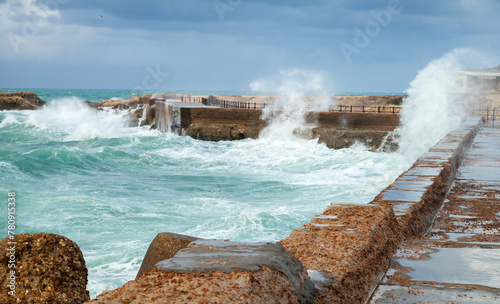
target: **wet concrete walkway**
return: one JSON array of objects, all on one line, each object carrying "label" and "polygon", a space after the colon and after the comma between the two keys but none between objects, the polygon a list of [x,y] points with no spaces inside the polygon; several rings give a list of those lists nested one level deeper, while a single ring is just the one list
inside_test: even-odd
[{"label": "wet concrete walkway", "polygon": [[490,125],[485,126],[477,135],[471,148],[462,165],[451,189],[431,228],[423,238],[406,241],[400,248],[392,260],[390,268],[374,294],[370,302],[374,304],[389,303],[500,303],[500,126]]}]

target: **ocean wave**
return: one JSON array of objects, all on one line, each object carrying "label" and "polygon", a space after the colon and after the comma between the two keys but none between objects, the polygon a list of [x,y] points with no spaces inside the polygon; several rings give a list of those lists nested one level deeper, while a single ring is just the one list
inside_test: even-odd
[{"label": "ocean wave", "polygon": [[0,123],[0,128],[5,128],[3,127],[9,126],[15,124],[19,124],[19,122],[16,116],[11,114],[8,114]]}]

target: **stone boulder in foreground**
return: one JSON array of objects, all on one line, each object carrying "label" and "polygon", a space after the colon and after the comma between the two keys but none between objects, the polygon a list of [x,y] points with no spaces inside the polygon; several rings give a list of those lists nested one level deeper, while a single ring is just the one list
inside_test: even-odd
[{"label": "stone boulder in foreground", "polygon": [[[15,235],[13,239],[6,238],[0,241],[0,273],[4,279],[0,287],[0,303],[82,303],[90,299],[87,288],[87,270],[83,255],[76,243],[65,237],[59,235],[47,233],[36,233]],[[9,280],[12,270],[15,270],[15,280]],[[8,266],[14,255],[15,267]],[[12,293],[12,288],[11,281],[15,283],[15,293]],[[15,251],[11,250],[14,245]]]},{"label": "stone boulder in foreground", "polygon": [[200,240],[192,241],[187,247],[177,252],[173,258],[162,261],[156,264],[154,269],[144,274],[138,279],[129,282],[117,289],[103,292],[95,299],[91,303],[219,303],[280,303],[284,304],[297,303],[315,303],[314,298],[316,291],[314,284],[309,278],[305,269],[297,259],[288,253],[281,244],[263,243],[243,243],[220,240]]},{"label": "stone boulder in foreground", "polygon": [[27,92],[5,93],[0,91],[0,110],[34,110],[38,109],[46,104],[46,102],[40,99],[36,94],[32,92],[26,91]]}]

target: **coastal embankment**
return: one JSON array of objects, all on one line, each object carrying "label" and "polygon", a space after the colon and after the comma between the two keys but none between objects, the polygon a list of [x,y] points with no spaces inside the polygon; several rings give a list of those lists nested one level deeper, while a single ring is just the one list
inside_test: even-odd
[{"label": "coastal embankment", "polygon": [[[431,224],[445,197],[455,177],[457,170],[483,122],[481,117],[471,117],[458,129],[450,133],[416,161],[414,165],[387,188],[368,205],[344,204],[332,204],[323,213],[312,218],[310,222],[291,232],[290,236],[279,242],[290,256],[283,252],[282,247],[269,243],[238,243],[221,240],[198,240],[171,248],[177,251],[171,259],[161,261],[162,257],[157,256],[158,262],[153,270],[115,290],[102,292],[92,303],[107,303],[112,300],[135,302],[154,302],[159,299],[173,303],[182,303],[188,301],[209,301],[255,303],[270,301],[281,303],[363,303],[368,300],[378,282],[389,266],[390,260],[402,242],[422,235]],[[176,240],[180,236],[168,235],[169,240]],[[310,290],[311,283],[316,287]],[[145,259],[152,263],[147,255]]]}]

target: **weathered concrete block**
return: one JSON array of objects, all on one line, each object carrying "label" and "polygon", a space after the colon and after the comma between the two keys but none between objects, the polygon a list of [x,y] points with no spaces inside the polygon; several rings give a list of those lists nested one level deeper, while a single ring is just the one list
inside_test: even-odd
[{"label": "weathered concrete block", "polygon": [[373,151],[377,151],[380,150],[386,152],[393,152],[397,150],[398,146],[394,134],[388,131],[366,130],[347,130],[324,127],[317,127],[309,130],[309,132],[300,132],[293,131],[297,135],[309,139],[318,138],[320,143],[325,143],[326,146],[331,149],[338,149],[347,148],[359,142]]},{"label": "weathered concrete block", "polygon": [[190,244],[188,248],[182,249],[171,259],[160,262],[156,265],[157,268],[113,291],[105,291],[95,299],[92,303],[273,303],[314,303],[315,287],[308,277],[305,269],[300,262],[286,251],[281,244],[261,243],[243,243],[218,240],[197,240]]},{"label": "weathered concrete block", "polygon": [[137,279],[147,272],[151,271],[154,267],[155,264],[163,260],[170,259],[180,250],[187,247],[190,243],[198,238],[179,234],[164,232],[158,234],[155,238],[150,244],[137,275],[136,278]]},{"label": "weathered concrete block", "polygon": [[367,298],[371,290],[376,284],[381,274],[385,271],[389,264],[390,258],[396,250],[401,240],[398,224],[391,209],[379,206],[359,205],[345,204],[347,205],[331,205],[323,214],[312,219],[310,224],[305,225],[291,232],[290,236],[280,241],[288,251],[302,262],[312,276],[318,275],[316,285],[321,289],[315,298],[318,303],[363,303]]},{"label": "weathered concrete block", "polygon": [[[0,272],[5,280],[0,286],[0,303],[82,303],[90,299],[87,289],[87,270],[82,253],[76,243],[65,237],[59,235],[47,233],[36,233],[15,235],[13,240],[6,238],[0,241]],[[10,281],[6,280],[11,270],[15,270],[15,296],[8,295]],[[12,253],[15,258],[15,267],[8,268]],[[6,251],[14,246],[15,252]]]},{"label": "weathered concrete block", "polygon": [[484,121],[479,117],[471,117],[466,120],[460,128],[448,134],[427,152],[418,159],[410,169],[400,175],[397,180],[378,195],[371,203],[391,207],[394,211],[405,238],[420,237],[430,228],[437,212],[441,206],[455,178],[456,173],[467,151]]}]

